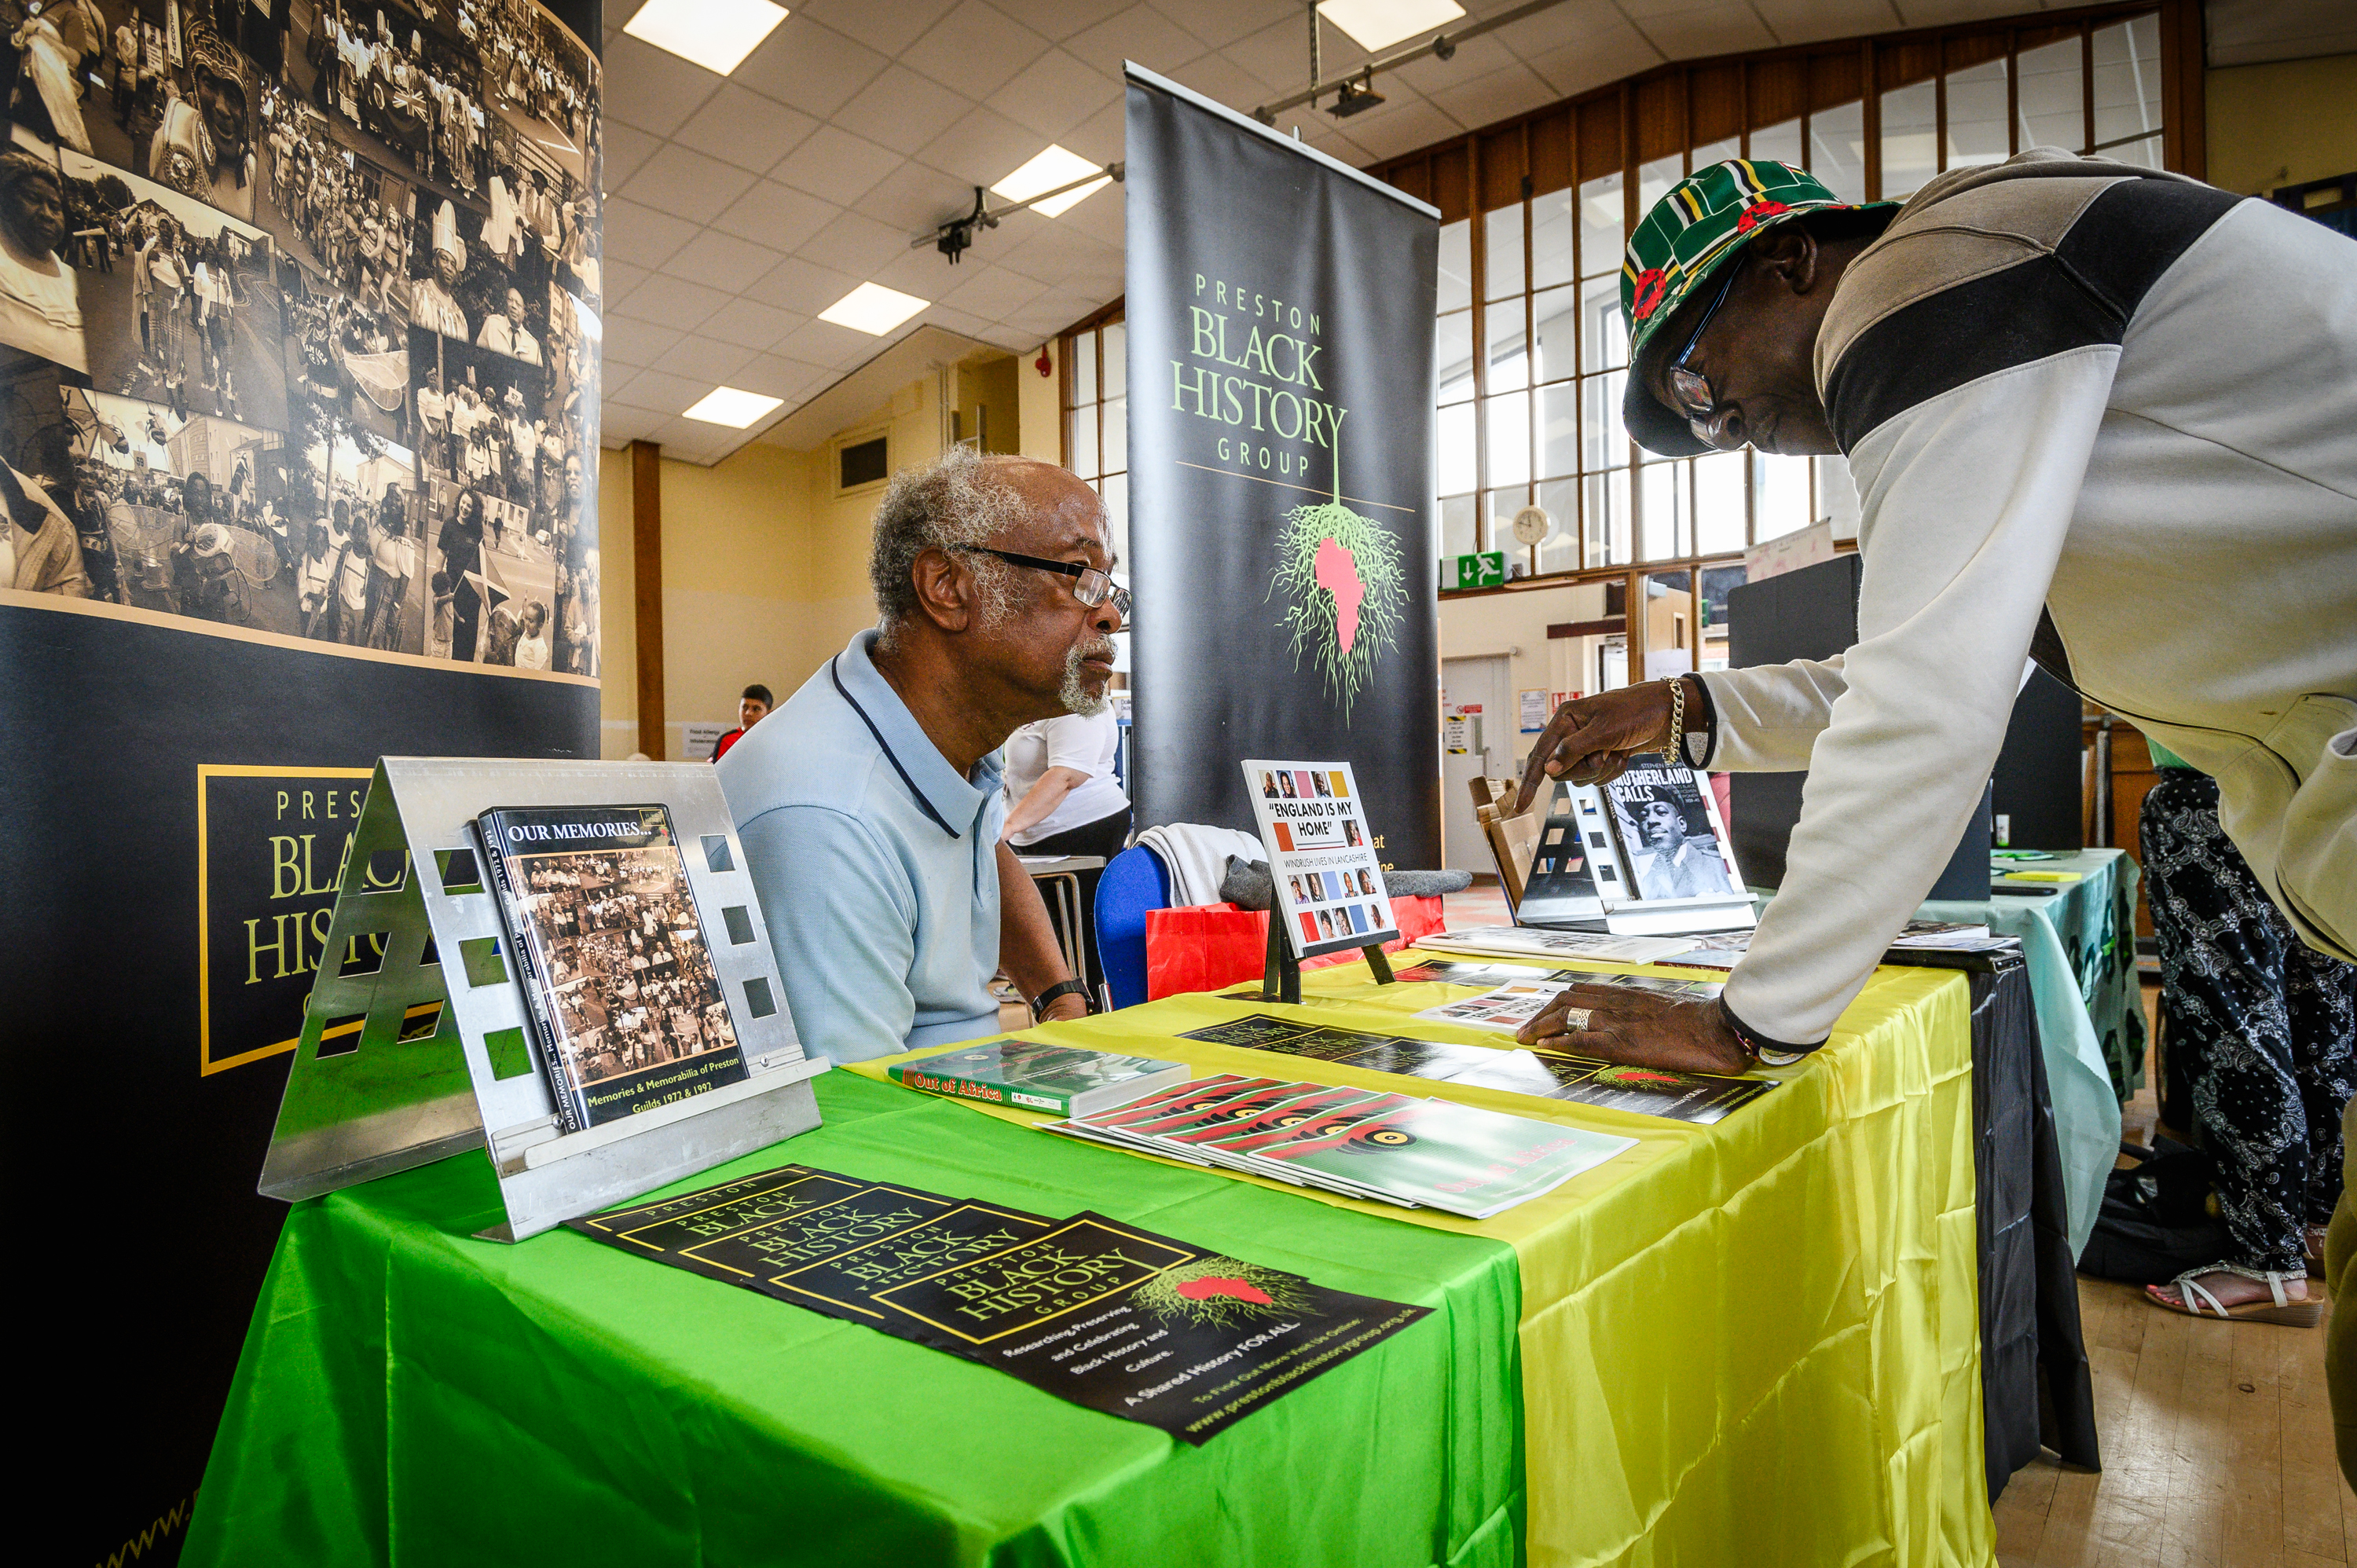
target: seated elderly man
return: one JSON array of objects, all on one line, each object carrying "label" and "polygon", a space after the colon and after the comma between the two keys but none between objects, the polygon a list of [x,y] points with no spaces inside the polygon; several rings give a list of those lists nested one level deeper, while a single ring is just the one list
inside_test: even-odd
[{"label": "seated elderly man", "polygon": [[1084,1015],[1087,993],[1067,972],[1034,883],[1002,843],[1001,744],[1019,725],[1061,714],[1101,711],[1128,595],[1114,585],[1105,513],[1099,497],[1060,467],[957,448],[930,467],[896,475],[877,512],[869,569],[880,617],[717,764],[775,947],[793,1021],[807,1053],[845,1062],[986,1036],[998,1026],[989,980],[1002,967],[1043,1021]]}]

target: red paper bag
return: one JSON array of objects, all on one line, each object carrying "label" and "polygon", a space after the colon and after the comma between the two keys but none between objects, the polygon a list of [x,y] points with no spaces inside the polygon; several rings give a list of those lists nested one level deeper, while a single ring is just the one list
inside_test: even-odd
[{"label": "red paper bag", "polygon": [[[1265,972],[1268,915],[1223,903],[1147,911],[1146,924],[1148,1000],[1189,992],[1215,991],[1261,980]],[[1438,897],[1394,898],[1391,907],[1402,936],[1383,945],[1389,953],[1445,928],[1444,900]],[[1348,949],[1306,961],[1305,971],[1362,960],[1360,950]]]}]

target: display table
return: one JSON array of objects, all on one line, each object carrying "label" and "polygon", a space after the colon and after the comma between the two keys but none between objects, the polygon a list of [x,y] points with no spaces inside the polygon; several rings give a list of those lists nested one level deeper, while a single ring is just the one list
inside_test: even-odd
[{"label": "display table", "polygon": [[2019,938],[2029,967],[2069,1203],[2071,1240],[2074,1255],[2084,1247],[2102,1203],[2104,1182],[2116,1162],[2121,1133],[2120,1105],[2142,1083],[2146,1033],[2135,951],[2136,862],[2118,849],[2093,849],[2020,865],[2019,870],[2078,874],[2081,879],[2051,896],[2022,897],[1999,891],[1986,901],[1942,901],[1922,905],[1921,918],[1986,923],[1995,934]]},{"label": "display table", "polygon": [[[791,1160],[1060,1215],[1085,1207],[1352,1291],[1435,1306],[1435,1314],[1195,1449],[954,1359],[553,1232],[512,1248],[471,1239],[490,1208],[484,1165],[471,1155],[294,1207],[264,1290],[194,1517],[184,1561],[1029,1563],[1990,1563],[1994,1538],[1982,1479],[1969,986],[1959,973],[1879,970],[1826,1047],[1726,1122],[1706,1128],[1445,1084],[1417,1090],[1636,1137],[1637,1146],[1544,1197],[1484,1223],[1349,1201],[1042,1136],[1012,1113],[925,1098],[847,1071],[817,1079],[823,1127],[679,1188]],[[1383,1075],[1168,1037],[1254,1010],[1489,1044],[1488,1037],[1403,1019],[1462,990],[1372,983],[1361,969],[1309,974],[1299,1010],[1194,994],[1042,1031],[1046,1037],[1372,1088],[1401,1087]]]}]

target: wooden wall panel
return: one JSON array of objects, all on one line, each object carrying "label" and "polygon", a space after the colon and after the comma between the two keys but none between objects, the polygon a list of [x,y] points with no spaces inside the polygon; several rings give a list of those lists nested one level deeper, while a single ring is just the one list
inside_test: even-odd
[{"label": "wooden wall panel", "polygon": [[1689,109],[1691,134],[1695,145],[1738,137],[1744,127],[1745,70],[1741,61],[1728,61],[1695,68],[1688,75]]},{"label": "wooden wall panel", "polygon": [[1863,93],[1862,53],[1856,46],[1835,52],[1813,54],[1807,58],[1807,103],[1812,113],[1861,100]]},{"label": "wooden wall panel", "polygon": [[1442,212],[1444,223],[1469,216],[1471,209],[1469,145],[1460,140],[1434,149],[1431,159],[1432,193],[1426,199]]},{"label": "wooden wall panel", "polygon": [[1752,61],[1749,65],[1749,129],[1758,130],[1799,118],[1806,108],[1806,59],[1799,55],[1787,55]]},{"label": "wooden wall panel", "polygon": [[1635,92],[1635,127],[1639,165],[1682,154],[1686,145],[1684,79],[1683,71],[1639,81]]},{"label": "wooden wall panel", "polygon": [[1617,88],[1606,94],[1590,97],[1577,103],[1577,149],[1579,178],[1582,182],[1615,172],[1623,166],[1620,103]]},{"label": "wooden wall panel", "polygon": [[1526,172],[1523,128],[1519,124],[1479,137],[1481,205],[1484,211],[1512,204],[1521,199],[1523,179]]},{"label": "wooden wall panel", "polygon": [[1878,89],[1884,91],[1932,80],[1940,73],[1940,48],[1937,40],[1919,40],[1878,48],[1877,60]]},{"label": "wooden wall panel", "polygon": [[1562,105],[1529,123],[1529,171],[1533,197],[1541,196],[1565,188],[1573,183],[1572,153],[1572,109],[1567,105]]}]

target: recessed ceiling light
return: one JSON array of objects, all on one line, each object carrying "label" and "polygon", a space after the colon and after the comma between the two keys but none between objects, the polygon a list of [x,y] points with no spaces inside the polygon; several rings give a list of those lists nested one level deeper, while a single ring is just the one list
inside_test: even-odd
[{"label": "recessed ceiling light", "polygon": [[[1023,202],[1045,191],[1054,190],[1101,171],[1099,166],[1054,143],[990,189],[1009,201]],[[1109,175],[1034,206],[1031,209],[1048,218],[1056,217],[1111,182]]]},{"label": "recessed ceiling light", "polygon": [[1318,10],[1322,16],[1367,50],[1377,50],[1466,16],[1463,6],[1451,0],[1320,0]]},{"label": "recessed ceiling light", "polygon": [[788,16],[788,9],[765,0],[646,0],[622,31],[726,77]]},{"label": "recessed ceiling light", "polygon": [[741,429],[745,428],[781,405],[781,399],[721,385],[683,412],[686,418]]},{"label": "recessed ceiling light", "polygon": [[931,302],[869,282],[862,284],[820,315],[819,319],[877,336],[889,331]]}]

